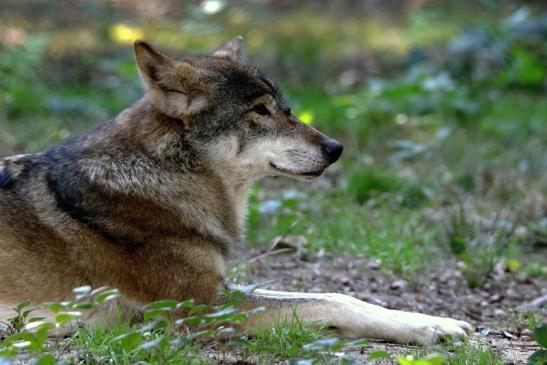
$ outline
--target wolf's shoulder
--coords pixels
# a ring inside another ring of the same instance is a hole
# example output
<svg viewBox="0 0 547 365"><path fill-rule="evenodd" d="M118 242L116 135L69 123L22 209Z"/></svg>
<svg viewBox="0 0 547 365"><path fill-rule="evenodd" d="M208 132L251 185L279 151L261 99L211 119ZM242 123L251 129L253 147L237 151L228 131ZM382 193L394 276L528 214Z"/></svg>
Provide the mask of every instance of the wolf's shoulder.
<svg viewBox="0 0 547 365"><path fill-rule="evenodd" d="M45 171L48 164L42 153L36 153L34 154L27 154L10 156L0 159L0 189L11 189L19 182L27 180L32 176L42 171Z"/></svg>

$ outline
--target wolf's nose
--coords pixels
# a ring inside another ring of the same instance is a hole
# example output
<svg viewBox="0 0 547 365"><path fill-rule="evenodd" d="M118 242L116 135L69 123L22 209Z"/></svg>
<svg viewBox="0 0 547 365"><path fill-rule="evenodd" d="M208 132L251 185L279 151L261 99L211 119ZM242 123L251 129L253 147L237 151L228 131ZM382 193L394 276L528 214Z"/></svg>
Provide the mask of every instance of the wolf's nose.
<svg viewBox="0 0 547 365"><path fill-rule="evenodd" d="M343 146L340 143L333 139L327 139L322 142L322 150L324 154L327 159L331 164L337 161L341 155L343 150Z"/></svg>

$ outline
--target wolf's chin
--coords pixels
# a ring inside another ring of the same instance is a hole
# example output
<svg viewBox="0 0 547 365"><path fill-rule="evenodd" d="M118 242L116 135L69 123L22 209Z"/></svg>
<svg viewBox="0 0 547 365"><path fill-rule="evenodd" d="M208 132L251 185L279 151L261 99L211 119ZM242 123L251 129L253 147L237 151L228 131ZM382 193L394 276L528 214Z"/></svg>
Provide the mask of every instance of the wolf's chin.
<svg viewBox="0 0 547 365"><path fill-rule="evenodd" d="M270 162L270 167L282 175L297 179L299 180L310 181L314 180L320 177L324 173L325 169L321 169L313 171L296 171L284 168L278 166L272 162Z"/></svg>

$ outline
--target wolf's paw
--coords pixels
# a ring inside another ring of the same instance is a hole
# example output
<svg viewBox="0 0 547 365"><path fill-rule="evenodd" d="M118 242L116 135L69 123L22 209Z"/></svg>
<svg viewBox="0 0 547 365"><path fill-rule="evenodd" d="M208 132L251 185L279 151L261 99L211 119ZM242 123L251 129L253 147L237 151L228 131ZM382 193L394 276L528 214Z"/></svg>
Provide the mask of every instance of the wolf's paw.
<svg viewBox="0 0 547 365"><path fill-rule="evenodd" d="M463 338L473 332L474 328L472 325L464 321L447 318L430 316L425 316L416 319L422 323L416 323L416 326L413 330L410 342L420 345L427 345L440 342L449 338Z"/></svg>
<svg viewBox="0 0 547 365"><path fill-rule="evenodd" d="M386 309L342 294L326 294L327 305L323 307L328 310L323 315L323 319L332 324L343 336L352 337L361 337L384 340L404 344L428 345L449 338L460 338L465 337L473 331L473 326L466 322L453 319L440 317L417 313Z"/></svg>

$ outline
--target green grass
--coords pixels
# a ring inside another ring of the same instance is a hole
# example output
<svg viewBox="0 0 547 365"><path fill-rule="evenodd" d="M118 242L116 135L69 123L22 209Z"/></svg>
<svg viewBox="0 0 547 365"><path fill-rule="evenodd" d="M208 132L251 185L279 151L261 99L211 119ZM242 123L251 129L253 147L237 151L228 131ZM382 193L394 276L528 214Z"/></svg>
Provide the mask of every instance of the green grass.
<svg viewBox="0 0 547 365"><path fill-rule="evenodd" d="M453 346L450 348L451 352L448 356L448 364L453 365L501 365L505 363L502 357L486 344L471 344L466 342L462 344Z"/></svg>
<svg viewBox="0 0 547 365"><path fill-rule="evenodd" d="M77 357L73 360L85 364L101 364L105 363L116 364L134 364L138 362L144 362L148 364L205 364L212 363L201 355L199 347L190 344L182 348L174 346L167 346L150 351L146 349L128 350L124 347L123 338L129 334L133 333L133 328L125 326L117 326L108 330L97 329L92 331L85 329L81 329L76 332L73 337L66 341L64 345L71 349L77 350ZM149 341L155 341L162 338L157 334L153 334L146 339ZM65 356L70 358L70 355Z"/></svg>
<svg viewBox="0 0 547 365"><path fill-rule="evenodd" d="M274 327L258 330L251 336L240 337L237 343L240 347L241 357L252 362L258 361L258 363L267 364L271 363L275 361L290 359L310 359L321 360L326 363L331 357L322 351L336 349L343 349L345 342L333 337L325 337L325 332L318 328L314 329L309 326L305 326L295 317L292 321L286 322L287 321L278 322Z"/></svg>
<svg viewBox="0 0 547 365"><path fill-rule="evenodd" d="M47 303L39 306L51 310L54 314L51 319L34 318L27 302L21 303L14 311L14 317L7 323L9 327L4 331L0 331L0 361L14 359L21 361L37 360L37 364L51 364L57 361L68 364L205 364L214 363L231 356L243 360L264 364L291 359L297 361L318 361L322 363L337 363L340 359L336 360L331 353L340 351L349 346L362 346L366 343L362 340L350 341L333 337L325 328L305 326L296 316L291 321L279 321L274 327L255 330L252 335L242 331L237 332L232 328L263 309L259 308L244 312L236 310L235 306L244 294L233 295L233 299L219 307L210 307L196 304L190 300L178 303L169 299L148 304L144 313L144 323L131 325L119 318L107 328L88 328L84 326L87 310L93 310L107 301L114 300L120 295L117 291L101 289L93 291L88 286L74 289L75 299L67 301ZM80 325L65 338L47 342L48 335L70 323L71 328L76 324ZM186 310L186 315L170 321L170 312Z"/></svg>
<svg viewBox="0 0 547 365"><path fill-rule="evenodd" d="M289 321L280 321L270 328L258 329L251 335L244 332L234 332L231 328L256 311L240 312L233 307L237 299L219 307L208 307L195 304L191 301L181 302L166 300L149 304L144 314L144 323L132 325L119 321L107 329L79 327L66 338L46 342L48 333L71 322L83 320L86 316L81 310L87 310L119 297L116 290L103 290L92 291L87 286L75 289L75 300L43 305L56 313L51 320L33 319L27 302L18 306L15 317L10 321L11 331L0 344L0 359L36 360L38 364L53 364L57 361L66 364L208 364L236 359L259 364L268 364L279 362L325 364L352 364L357 353L366 349L368 345L364 340L343 340L333 336L325 327L306 326L296 317ZM448 343L427 348L415 349L407 355L396 355L383 351L375 351L373 358L396 359L400 365L437 365L443 363L453 365L495 365L504 363L499 354L481 342L471 343L466 341ZM188 315L176 321L167 320L170 312L182 308L188 309Z"/></svg>
<svg viewBox="0 0 547 365"><path fill-rule="evenodd" d="M501 365L505 363L502 357L491 348L483 343L471 343L467 341L453 344L448 344L439 348L432 354L428 351L422 349L416 350L407 355L397 357L399 365L436 365L440 364L453 365Z"/></svg>
<svg viewBox="0 0 547 365"><path fill-rule="evenodd" d="M224 359L236 354L238 359L254 363L265 364L286 360L311 360L321 363L337 363L326 351L338 351L349 345L364 344L364 341L352 342L344 341L331 336L327 337L325 331L306 326L296 319L277 323L274 327L256 331L251 335L242 334L225 337L223 341L202 340L188 343L184 346L167 346L163 349L156 351L141 349L127 351L121 339L134 332L135 328L124 326L116 326L108 331L99 329L94 330L80 329L68 340L64 341L61 346L78 351L78 359L85 364L110 363L119 364L133 364L137 362L144 362L148 364L209 364L217 363L217 359ZM146 340L152 342L161 338L157 332ZM67 350L67 357L71 356Z"/></svg>
<svg viewBox="0 0 547 365"><path fill-rule="evenodd" d="M325 249L329 252L339 252L382 259L382 269L405 275L415 273L425 268L422 259L436 250L430 245L435 237L436 228L424 223L419 214L399 203L396 196L391 201L386 198L371 204L382 205L382 209L375 209L373 205L363 205L349 201L335 192L330 196L318 192L305 197L310 200L289 203L283 202L279 212L274 215L266 215L251 229L250 236L265 239L257 243L266 242L278 235L295 234L305 235L309 241L309 248L313 250Z"/></svg>

